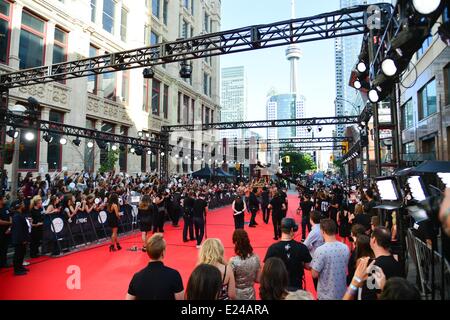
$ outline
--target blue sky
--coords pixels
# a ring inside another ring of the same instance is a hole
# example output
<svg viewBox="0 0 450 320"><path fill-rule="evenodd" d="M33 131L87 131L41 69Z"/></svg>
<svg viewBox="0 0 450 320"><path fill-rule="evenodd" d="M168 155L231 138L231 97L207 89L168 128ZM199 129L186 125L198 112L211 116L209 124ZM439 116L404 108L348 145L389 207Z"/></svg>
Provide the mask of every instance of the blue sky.
<svg viewBox="0 0 450 320"><path fill-rule="evenodd" d="M248 120L259 120L265 118L265 102L268 91L273 88L279 93L285 93L289 91L289 64L285 57L285 47L265 49L221 56L221 67L244 65L247 73L249 114ZM324 40L300 44L304 56L299 61L299 81L300 93L306 97L306 117L313 117L334 115L334 101L336 94L335 81L334 40ZM222 0L221 30L225 30L257 24L270 23L290 19L291 15L291 0ZM339 0L296 0L296 17L304 17L339 9ZM332 127L323 130L320 136L330 136Z"/></svg>

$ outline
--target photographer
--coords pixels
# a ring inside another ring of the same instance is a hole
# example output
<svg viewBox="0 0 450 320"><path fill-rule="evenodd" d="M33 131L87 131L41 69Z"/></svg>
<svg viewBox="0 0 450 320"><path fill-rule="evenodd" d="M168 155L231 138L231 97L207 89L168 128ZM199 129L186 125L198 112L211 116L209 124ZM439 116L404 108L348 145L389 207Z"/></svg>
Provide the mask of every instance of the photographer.
<svg viewBox="0 0 450 320"><path fill-rule="evenodd" d="M4 268L7 267L7 252L10 235L10 230L12 223L12 218L6 206L4 196L0 194L0 268Z"/></svg>

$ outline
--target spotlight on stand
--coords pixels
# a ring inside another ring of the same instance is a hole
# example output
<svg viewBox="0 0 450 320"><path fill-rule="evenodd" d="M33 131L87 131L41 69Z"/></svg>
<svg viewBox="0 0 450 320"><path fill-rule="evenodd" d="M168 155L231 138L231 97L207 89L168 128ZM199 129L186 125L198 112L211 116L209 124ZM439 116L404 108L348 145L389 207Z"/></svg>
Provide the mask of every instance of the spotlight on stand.
<svg viewBox="0 0 450 320"><path fill-rule="evenodd" d="M79 145L80 147L81 141L79 137L78 137L76 137L72 142L74 145L78 147Z"/></svg>
<svg viewBox="0 0 450 320"><path fill-rule="evenodd" d="M368 95L370 102L375 103L379 102L380 97L379 96L379 91L377 89L373 88L369 91Z"/></svg>
<svg viewBox="0 0 450 320"><path fill-rule="evenodd" d="M62 145L66 145L67 143L67 138L63 137L61 137L59 141L60 144Z"/></svg>
<svg viewBox="0 0 450 320"><path fill-rule="evenodd" d="M25 140L29 141L33 141L35 137L34 133L30 132L26 132L24 138L25 136Z"/></svg>
<svg viewBox="0 0 450 320"><path fill-rule="evenodd" d="M53 140L53 136L52 136L47 133L46 132L43 136L43 140L47 142L47 143L51 143Z"/></svg>
<svg viewBox="0 0 450 320"><path fill-rule="evenodd" d="M143 78L146 79L150 79L154 77L154 72L153 68L149 67L151 68L144 68L142 74L143 74Z"/></svg>
<svg viewBox="0 0 450 320"><path fill-rule="evenodd" d="M365 73L367 71L367 67L365 63L366 62L360 61L357 65L356 67L357 71L361 74Z"/></svg>
<svg viewBox="0 0 450 320"><path fill-rule="evenodd" d="M412 3L414 7L414 8L419 14L426 15L432 14L434 12L438 9L441 3L441 0L413 0Z"/></svg>
<svg viewBox="0 0 450 320"><path fill-rule="evenodd" d="M179 73L181 78L191 78L192 70L192 66L188 62L184 61L180 63L181 67Z"/></svg>
<svg viewBox="0 0 450 320"><path fill-rule="evenodd" d="M396 64L392 58L387 58L382 62L381 66L382 72L388 77L392 77L396 74L398 70Z"/></svg>
<svg viewBox="0 0 450 320"><path fill-rule="evenodd" d="M8 136L12 138L17 139L19 135L19 131L14 128L11 127L11 128L6 131L8 132L6 132Z"/></svg>

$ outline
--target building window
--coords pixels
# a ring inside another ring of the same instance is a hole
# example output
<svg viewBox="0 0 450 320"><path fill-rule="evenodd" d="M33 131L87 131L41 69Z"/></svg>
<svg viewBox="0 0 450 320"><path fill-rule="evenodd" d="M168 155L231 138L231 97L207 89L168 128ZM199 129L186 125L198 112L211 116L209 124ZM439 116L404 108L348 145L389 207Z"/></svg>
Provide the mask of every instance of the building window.
<svg viewBox="0 0 450 320"><path fill-rule="evenodd" d="M85 143L84 162L84 171L89 172L91 172L90 173L94 171L95 155L95 147L96 149L95 142L93 147L89 149L87 145L88 141L86 139ZM89 129L95 129L95 120L87 119L86 122L86 128Z"/></svg>
<svg viewBox="0 0 450 320"><path fill-rule="evenodd" d="M160 14L160 0L152 0L152 13L155 17L159 18Z"/></svg>
<svg viewBox="0 0 450 320"><path fill-rule="evenodd" d="M444 73L445 91L445 99L446 105L450 105L450 64L448 64L444 69Z"/></svg>
<svg viewBox="0 0 450 320"><path fill-rule="evenodd" d="M143 85L143 103L142 110L146 112L148 112L149 108L148 107L148 100L149 102L148 95L148 84L149 80L145 79L144 78Z"/></svg>
<svg viewBox="0 0 450 320"><path fill-rule="evenodd" d="M167 27L168 21L168 0L164 0L163 3L163 21L164 25L166 25Z"/></svg>
<svg viewBox="0 0 450 320"><path fill-rule="evenodd" d="M184 110L183 115L185 121L184 122L185 124L189 124L189 106L190 98L186 95L184 95L183 100L183 106Z"/></svg>
<svg viewBox="0 0 450 320"><path fill-rule="evenodd" d="M191 0L191 15L194 15L195 11L194 10L194 0Z"/></svg>
<svg viewBox="0 0 450 320"><path fill-rule="evenodd" d="M177 112L177 123L181 123L181 103L182 95L179 91L178 95Z"/></svg>
<svg viewBox="0 0 450 320"><path fill-rule="evenodd" d="M115 101L116 91L116 76L114 72L109 72L111 73L107 73L103 74L102 88L103 92L103 96L106 100L107 99Z"/></svg>
<svg viewBox="0 0 450 320"><path fill-rule="evenodd" d="M181 38L188 38L188 34L189 26L187 21L183 19L182 21Z"/></svg>
<svg viewBox="0 0 450 320"><path fill-rule="evenodd" d="M62 146L59 142L61 135L57 134L51 134L53 139L48 145L47 157L48 167L49 170L53 170L60 171L62 162ZM64 113L51 110L49 114L49 121L60 123L64 123Z"/></svg>
<svg viewBox="0 0 450 320"><path fill-rule="evenodd" d="M127 28L128 12L126 8L122 7L121 14L121 40L125 42L127 39Z"/></svg>
<svg viewBox="0 0 450 320"><path fill-rule="evenodd" d="M405 143L404 146L404 153L407 154L414 154L416 153L416 149L415 142L408 142L410 143Z"/></svg>
<svg viewBox="0 0 450 320"><path fill-rule="evenodd" d="M204 25L203 27L204 31L208 32L210 31L209 28L209 16L207 12L205 10L204 17Z"/></svg>
<svg viewBox="0 0 450 320"><path fill-rule="evenodd" d="M160 114L160 90L161 82L155 79L153 79L152 82L152 114L155 115L159 116Z"/></svg>
<svg viewBox="0 0 450 320"><path fill-rule="evenodd" d="M169 96L169 86L164 84L163 101L163 115L164 119L168 119L168 114Z"/></svg>
<svg viewBox="0 0 450 320"><path fill-rule="evenodd" d="M183 0L183 5L187 10L189 7L189 1L191 0Z"/></svg>
<svg viewBox="0 0 450 320"><path fill-rule="evenodd" d="M98 87L97 86L97 79L98 79L96 74L94 74L88 76L87 91L96 95ZM98 52L97 53L97 48L91 45L90 44L89 53L89 57L93 57L97 56Z"/></svg>
<svg viewBox="0 0 450 320"><path fill-rule="evenodd" d="M10 33L11 11L11 4L7 1L1 1L0 4L0 63L8 64L9 51L10 39Z"/></svg>
<svg viewBox="0 0 450 320"><path fill-rule="evenodd" d="M31 68L41 66L43 65L45 53L44 51L45 35L45 22L39 18L23 10L22 17L22 26L20 36L19 52L20 66L21 69Z"/></svg>
<svg viewBox="0 0 450 320"><path fill-rule="evenodd" d="M155 45L159 43L159 37L156 33L152 31L150 37L150 44L151 46Z"/></svg>
<svg viewBox="0 0 450 320"><path fill-rule="evenodd" d="M53 64L62 63L62 62L66 62L67 58L67 33L64 31L56 27L55 30L54 38L53 59ZM62 79L61 83L65 83L64 79L63 81Z"/></svg>
<svg viewBox="0 0 450 320"><path fill-rule="evenodd" d="M404 130L409 128L413 126L414 122L413 121L413 103L412 99L410 99L402 106L401 111L402 121L401 125L401 129Z"/></svg>
<svg viewBox="0 0 450 320"><path fill-rule="evenodd" d="M419 60L423 55L431 44L433 37L430 33L429 35L425 40L423 43L421 48L417 51L416 56L417 60Z"/></svg>
<svg viewBox="0 0 450 320"><path fill-rule="evenodd" d="M193 98L191 101L191 112L192 124L194 124L195 120L195 101Z"/></svg>
<svg viewBox="0 0 450 320"><path fill-rule="evenodd" d="M210 122L209 112L209 108L207 106L205 109L205 124L209 124Z"/></svg>
<svg viewBox="0 0 450 320"><path fill-rule="evenodd" d="M19 140L20 147L19 156L19 170L26 170L33 171L37 170L38 166L39 152L38 143L40 139L38 131L34 130L30 130L22 129ZM31 142L23 138L27 132L31 132L34 134L34 138Z"/></svg>
<svg viewBox="0 0 450 320"><path fill-rule="evenodd" d="M122 98L124 103L128 104L129 100L129 71L123 71L122 74Z"/></svg>
<svg viewBox="0 0 450 320"><path fill-rule="evenodd" d="M418 95L419 109L419 119L421 120L437 112L436 93L436 86L435 79L433 79L419 91Z"/></svg>
<svg viewBox="0 0 450 320"><path fill-rule="evenodd" d="M203 93L206 95L208 95L208 87L209 81L208 79L209 77L207 73L204 73L203 80Z"/></svg>
<svg viewBox="0 0 450 320"><path fill-rule="evenodd" d="M101 128L101 132L110 133L114 133L114 125L110 123L106 122L103 122ZM108 148L107 148L103 150L100 150L100 163L105 163L107 158L108 152ZM108 144L109 146L109 143Z"/></svg>
<svg viewBox="0 0 450 320"><path fill-rule="evenodd" d="M96 10L97 0L90 0L91 14L91 22L94 22L95 24L96 18Z"/></svg>
<svg viewBox="0 0 450 320"><path fill-rule="evenodd" d="M114 26L115 6L115 1L113 0L104 0L103 3L103 29L108 32L112 34L114 33Z"/></svg>
<svg viewBox="0 0 450 320"><path fill-rule="evenodd" d="M127 170L127 154L128 152L126 147L124 151L121 150L119 154L119 163L120 171L122 172L126 172ZM128 128L123 126L121 126L120 131L120 135L123 136L128 136Z"/></svg>
<svg viewBox="0 0 450 320"><path fill-rule="evenodd" d="M211 123L215 123L214 116L214 110L211 110Z"/></svg>
<svg viewBox="0 0 450 320"><path fill-rule="evenodd" d="M430 138L422 140L422 153L425 159L426 158L428 160L435 160L436 158L436 137L431 137L433 138Z"/></svg>

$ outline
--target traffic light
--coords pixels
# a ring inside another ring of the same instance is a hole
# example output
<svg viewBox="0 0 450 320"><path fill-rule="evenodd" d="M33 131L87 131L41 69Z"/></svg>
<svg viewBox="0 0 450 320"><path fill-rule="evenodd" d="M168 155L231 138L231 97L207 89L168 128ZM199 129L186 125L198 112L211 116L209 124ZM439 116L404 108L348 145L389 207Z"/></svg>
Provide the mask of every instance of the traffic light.
<svg viewBox="0 0 450 320"><path fill-rule="evenodd" d="M285 158L286 163L290 163L290 156L286 156L286 160Z"/></svg>
<svg viewBox="0 0 450 320"><path fill-rule="evenodd" d="M347 154L349 149L349 143L348 141L344 141L342 147L343 145L343 154Z"/></svg>

